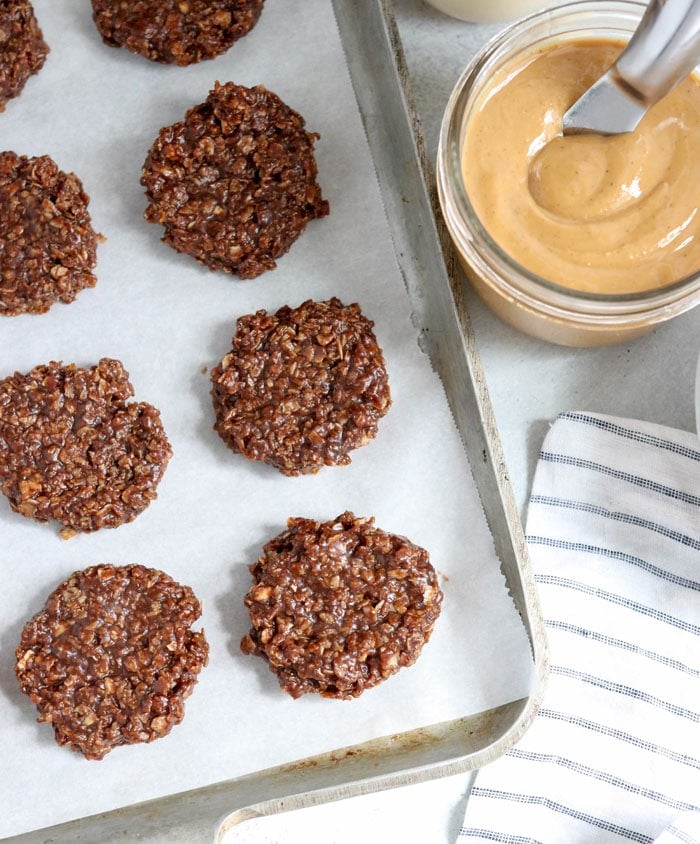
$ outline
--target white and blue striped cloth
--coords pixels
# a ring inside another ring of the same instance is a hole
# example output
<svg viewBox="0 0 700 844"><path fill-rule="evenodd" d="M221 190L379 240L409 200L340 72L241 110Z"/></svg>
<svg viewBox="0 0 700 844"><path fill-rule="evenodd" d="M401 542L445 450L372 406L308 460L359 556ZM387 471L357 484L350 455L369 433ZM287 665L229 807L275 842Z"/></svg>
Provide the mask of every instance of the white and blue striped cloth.
<svg viewBox="0 0 700 844"><path fill-rule="evenodd" d="M524 739L504 757L477 773L459 840L521 844L576 844L586 842L646 842L700 844L700 442L696 435L641 422L584 413L565 413L556 420L544 442L533 483L526 532L549 638L551 669L542 709Z"/></svg>

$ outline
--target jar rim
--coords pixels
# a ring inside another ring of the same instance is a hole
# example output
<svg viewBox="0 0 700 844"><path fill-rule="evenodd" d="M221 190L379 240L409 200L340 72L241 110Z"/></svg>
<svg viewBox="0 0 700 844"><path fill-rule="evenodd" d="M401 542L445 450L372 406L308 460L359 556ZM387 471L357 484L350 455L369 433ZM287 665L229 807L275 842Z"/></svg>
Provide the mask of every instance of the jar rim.
<svg viewBox="0 0 700 844"><path fill-rule="evenodd" d="M561 34L555 34L513 49L513 41L535 30L540 23L571 18L572 24L580 22L582 27L566 32L568 41L592 36L616 16L629 19L630 29L621 30L618 22L614 37L630 37L647 6L640 0L573 0L564 4L536 12L508 26L486 43L467 65L453 88L444 113L438 147L437 169L438 191L447 224L453 236L477 264L482 263L490 279L515 299L537 310L549 311L553 315L564 313L586 314L590 318L615 323L625 316L649 319L650 312L663 312L663 319L686 310L700 300L700 270L662 287L631 293L596 293L581 291L555 283L524 267L495 242L481 222L469 199L462 172L462 132L468 107L483 90L489 70L499 62L504 62L543 46L564 40Z"/></svg>

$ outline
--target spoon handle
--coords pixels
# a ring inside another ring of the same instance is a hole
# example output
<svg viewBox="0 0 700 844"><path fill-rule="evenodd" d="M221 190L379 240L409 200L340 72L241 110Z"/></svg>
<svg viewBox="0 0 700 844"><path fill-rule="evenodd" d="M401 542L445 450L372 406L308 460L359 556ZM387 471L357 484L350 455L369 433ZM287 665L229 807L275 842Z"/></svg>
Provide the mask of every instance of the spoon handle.
<svg viewBox="0 0 700 844"><path fill-rule="evenodd" d="M640 99L648 108L664 96L696 66L700 52L700 0L651 0L635 33L619 58L613 72L635 97Z"/></svg>

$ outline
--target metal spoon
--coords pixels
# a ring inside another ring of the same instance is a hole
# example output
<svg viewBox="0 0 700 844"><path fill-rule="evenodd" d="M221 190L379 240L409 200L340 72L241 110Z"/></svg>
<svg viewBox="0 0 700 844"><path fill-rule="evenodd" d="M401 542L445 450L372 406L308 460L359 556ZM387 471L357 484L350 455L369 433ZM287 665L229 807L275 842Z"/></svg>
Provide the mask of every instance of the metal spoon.
<svg viewBox="0 0 700 844"><path fill-rule="evenodd" d="M591 132L609 135L633 131L648 109L664 96L691 72L700 59L700 0L651 0L637 29L615 64L576 101L563 117L563 134Z"/></svg>

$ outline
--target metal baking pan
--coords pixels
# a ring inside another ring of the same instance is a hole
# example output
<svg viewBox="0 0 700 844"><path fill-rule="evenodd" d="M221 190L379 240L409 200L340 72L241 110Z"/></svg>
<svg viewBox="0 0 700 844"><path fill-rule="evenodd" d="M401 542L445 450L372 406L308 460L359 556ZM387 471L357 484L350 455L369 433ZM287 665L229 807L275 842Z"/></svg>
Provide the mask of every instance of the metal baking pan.
<svg viewBox="0 0 700 844"><path fill-rule="evenodd" d="M503 456L471 325L463 300L449 240L441 223L432 182L428 183L424 147L411 100L399 37L388 0L332 0L358 104L378 177L398 261L413 307L413 321L423 348L441 378L468 457L509 591L527 632L533 655L533 691L529 697L471 716L375 740L228 781L6 839L16 844L32 842L103 842L134 840L145 842L218 842L228 830L252 818L307 807L325 802L476 769L500 756L522 736L532 721L542 695L546 672L545 636L526 547Z"/></svg>

